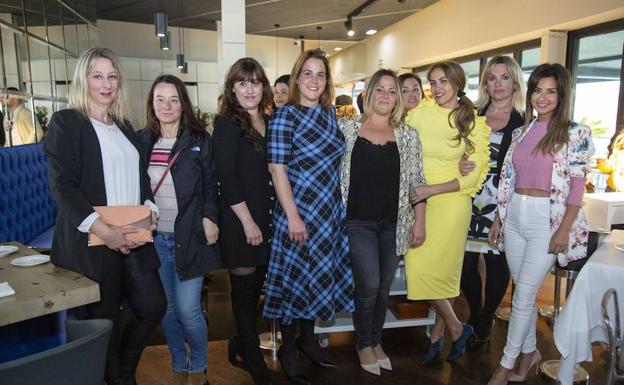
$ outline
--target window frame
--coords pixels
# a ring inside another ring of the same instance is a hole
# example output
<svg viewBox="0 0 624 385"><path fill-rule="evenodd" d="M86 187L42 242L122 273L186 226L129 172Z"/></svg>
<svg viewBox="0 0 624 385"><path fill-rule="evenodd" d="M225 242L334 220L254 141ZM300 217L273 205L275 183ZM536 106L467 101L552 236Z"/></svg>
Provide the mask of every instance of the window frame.
<svg viewBox="0 0 624 385"><path fill-rule="evenodd" d="M575 30L568 32L567 50L566 59L566 66L572 74L572 86L574 91L576 88L576 73L578 66L577 58L579 49L580 41L583 38L619 31L624 31L624 18L615 20ZM611 138L608 148L610 155L612 144L615 139L624 129L624 44L622 50L620 77L620 84L618 102L618 106L616 118L616 128L614 134ZM574 99L571 104L574 105Z"/></svg>

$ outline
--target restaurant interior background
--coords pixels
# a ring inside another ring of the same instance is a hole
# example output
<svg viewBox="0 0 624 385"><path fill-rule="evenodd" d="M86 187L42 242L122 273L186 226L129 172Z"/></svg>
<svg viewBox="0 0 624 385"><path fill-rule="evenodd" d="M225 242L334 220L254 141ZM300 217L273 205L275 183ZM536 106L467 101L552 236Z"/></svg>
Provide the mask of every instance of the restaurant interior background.
<svg viewBox="0 0 624 385"><path fill-rule="evenodd" d="M360 13L350 19L356 35L348 37L346 27L347 13L362 4L362 0L314 2L295 0L249 1L245 2L245 25L238 26L245 32L245 52L259 61L266 70L270 80L289 72L301 49L319 47L329 54L337 94L349 94L355 98L364 87L366 77L382 66L402 72L414 71L424 78L427 66L435 61L453 59L459 62L468 74L467 95L476 100L479 73L488 58L495 54L513 55L521 64L526 77L539 62L550 61L564 63L573 73L575 85L574 119L592 126L597 156L604 157L610 140L623 121L624 73L622 62L624 46L624 3L620 0L497 1L493 0L390 0L374 1ZM103 46L111 48L120 56L128 86L132 124L139 129L145 121L144 102L152 80L161 73L174 73L185 81L193 102L201 112L214 114L224 72L220 60L221 3L217 1L182 0L133 2L124 0L98 2L92 0L0 0L0 94L14 93L27 100L27 106L43 126L54 111L67 107L67 93L77 56L88 47ZM169 17L168 51L154 34L154 12L165 11ZM176 66L177 54L183 54L187 66L184 73ZM364 32L377 28L377 34L369 36ZM20 92L7 91L6 87L16 87Z"/></svg>

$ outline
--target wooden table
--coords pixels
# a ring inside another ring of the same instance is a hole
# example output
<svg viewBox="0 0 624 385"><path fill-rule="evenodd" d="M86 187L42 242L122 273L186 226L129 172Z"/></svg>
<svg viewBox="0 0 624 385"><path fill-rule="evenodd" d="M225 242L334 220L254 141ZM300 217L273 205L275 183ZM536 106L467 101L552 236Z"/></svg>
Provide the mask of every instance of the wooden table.
<svg viewBox="0 0 624 385"><path fill-rule="evenodd" d="M19 247L18 251L0 258L0 282L8 282L15 291L16 295L0 298L0 326L6 325L67 309L99 301L99 284L79 274L69 270L56 267L50 263L28 267L16 267L10 264L11 260L21 256L37 254L38 253L17 242L10 242L3 245L14 245Z"/></svg>

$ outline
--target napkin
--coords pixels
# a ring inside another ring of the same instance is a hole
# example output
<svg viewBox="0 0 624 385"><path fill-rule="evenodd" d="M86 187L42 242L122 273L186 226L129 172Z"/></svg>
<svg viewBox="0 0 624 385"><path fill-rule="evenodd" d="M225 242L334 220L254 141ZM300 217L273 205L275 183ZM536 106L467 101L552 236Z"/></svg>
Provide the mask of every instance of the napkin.
<svg viewBox="0 0 624 385"><path fill-rule="evenodd" d="M14 289L10 286L8 282L0 282L0 298L8 296L14 295L15 293Z"/></svg>

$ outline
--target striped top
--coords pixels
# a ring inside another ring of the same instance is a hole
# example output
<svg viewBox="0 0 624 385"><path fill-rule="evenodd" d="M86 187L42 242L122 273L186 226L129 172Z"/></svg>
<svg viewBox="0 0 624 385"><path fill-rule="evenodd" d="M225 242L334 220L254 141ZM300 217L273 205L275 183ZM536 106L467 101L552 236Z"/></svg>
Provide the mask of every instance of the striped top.
<svg viewBox="0 0 624 385"><path fill-rule="evenodd" d="M159 209L160 214L157 231L173 233L175 222L178 212L175 187L170 170L166 176L155 197L155 202ZM155 144L152 151L148 170L148 174L150 178L152 191L154 190L167 167L169 156L177 138L166 139L161 137Z"/></svg>

